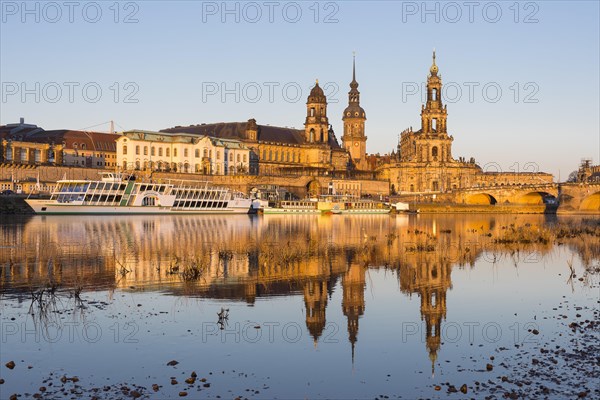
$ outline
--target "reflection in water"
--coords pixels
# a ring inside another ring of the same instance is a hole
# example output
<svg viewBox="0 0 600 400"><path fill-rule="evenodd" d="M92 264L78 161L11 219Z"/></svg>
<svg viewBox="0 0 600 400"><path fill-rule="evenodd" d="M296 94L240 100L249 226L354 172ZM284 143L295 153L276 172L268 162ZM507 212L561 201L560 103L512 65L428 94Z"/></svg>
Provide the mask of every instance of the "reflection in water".
<svg viewBox="0 0 600 400"><path fill-rule="evenodd" d="M291 215L245 216L173 216L33 217L25 223L18 222L1 225L0 239L3 244L0 255L2 293L6 296L29 299L35 291L48 286L71 290L96 290L142 288L172 294L254 303L257 297L303 294L306 315L306 327L316 345L326 326L326 310L339 283L342 291L341 307L347 322L347 332L353 359L359 331L359 321L365 312L366 275L371 268L386 268L396 275L401 293L420 296L420 315L425 324L426 346L433 368L441 342L440 334L447 310L446 297L452 287L451 268L470 266L482 257L492 265L502 259L510 259L517 265L533 257L543 257L555 250L555 243L569 246L581 256L583 265L588 265L599 258L598 224L583 227L579 231L567 230L555 220L539 216L486 215L482 216L405 216L297 216Z"/></svg>

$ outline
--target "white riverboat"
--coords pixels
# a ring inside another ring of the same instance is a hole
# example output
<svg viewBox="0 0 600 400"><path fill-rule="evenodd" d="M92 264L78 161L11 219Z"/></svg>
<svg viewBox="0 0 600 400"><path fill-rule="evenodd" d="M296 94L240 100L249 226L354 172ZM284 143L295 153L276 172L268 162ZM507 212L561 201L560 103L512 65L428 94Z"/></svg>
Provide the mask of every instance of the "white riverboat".
<svg viewBox="0 0 600 400"><path fill-rule="evenodd" d="M382 202L359 198L352 196L330 195L323 196L318 203L318 207L323 213L340 214L389 214L391 210L390 206Z"/></svg>
<svg viewBox="0 0 600 400"><path fill-rule="evenodd" d="M273 206L266 205L262 209L263 214L320 214L322 211L318 207L318 201L309 199L303 200L281 201L275 203Z"/></svg>
<svg viewBox="0 0 600 400"><path fill-rule="evenodd" d="M213 186L206 182L190 181L142 182L136 181L134 177L117 173L103 173L100 181L76 180L59 180L50 199L27 199L26 201L37 214L242 214L255 213L257 209L252 200L242 193L226 188Z"/></svg>

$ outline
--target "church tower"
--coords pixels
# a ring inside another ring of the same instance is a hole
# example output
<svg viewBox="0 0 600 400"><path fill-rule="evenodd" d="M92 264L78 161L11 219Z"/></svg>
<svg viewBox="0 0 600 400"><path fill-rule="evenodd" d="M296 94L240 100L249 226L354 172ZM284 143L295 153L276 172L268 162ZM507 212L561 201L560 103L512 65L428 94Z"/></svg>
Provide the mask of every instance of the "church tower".
<svg viewBox="0 0 600 400"><path fill-rule="evenodd" d="M364 293L366 285L366 268L356 263L351 263L348 268L342 279L342 309L343 313L347 318L348 339L351 344L352 360L354 362L354 355L355 345L357 341L359 326L359 318L364 314L365 308L365 302Z"/></svg>
<svg viewBox="0 0 600 400"><path fill-rule="evenodd" d="M304 285L304 299L306 310L306 326L315 343L317 343L318 340L326 326L326 309L328 301L328 281L324 280L309 280Z"/></svg>
<svg viewBox="0 0 600 400"><path fill-rule="evenodd" d="M317 80L315 85L309 95L307 102L307 116L305 122L305 139L307 143L323 143L327 144L329 141L329 124L327 116L327 104L326 97L323 91L320 87Z"/></svg>
<svg viewBox="0 0 600 400"><path fill-rule="evenodd" d="M441 76L438 75L438 67L436 64L436 60L435 49L433 52L433 62L430 70L430 74L427 79L427 100L426 105L423 105L421 113L422 133L429 134L447 133L446 127L447 109L442 103L441 95L442 85Z"/></svg>
<svg viewBox="0 0 600 400"><path fill-rule="evenodd" d="M354 165L360 169L365 166L366 160L366 143L365 128L366 114L364 110L360 105L360 93L358 89L359 84L356 80L355 57L353 57L353 78L350 84L349 99L348 107L344 111L343 117L344 125L344 133L342 137L343 145L347 152L349 153Z"/></svg>

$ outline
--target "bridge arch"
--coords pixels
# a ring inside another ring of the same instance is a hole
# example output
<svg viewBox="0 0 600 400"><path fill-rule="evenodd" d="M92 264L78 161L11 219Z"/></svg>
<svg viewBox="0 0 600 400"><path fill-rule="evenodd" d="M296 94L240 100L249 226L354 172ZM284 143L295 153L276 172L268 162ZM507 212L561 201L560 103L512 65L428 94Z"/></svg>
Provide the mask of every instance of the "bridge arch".
<svg viewBox="0 0 600 400"><path fill-rule="evenodd" d="M524 204L540 205L543 204L554 204L557 200L555 196L547 192L539 191L534 191L521 196L517 199L517 203Z"/></svg>
<svg viewBox="0 0 600 400"><path fill-rule="evenodd" d="M580 211L600 211L600 191L599 191L584 198L580 206Z"/></svg>
<svg viewBox="0 0 600 400"><path fill-rule="evenodd" d="M472 194L466 197L465 202L466 204L477 205L494 205L497 203L497 199L493 196L487 193L475 193L477 194Z"/></svg>

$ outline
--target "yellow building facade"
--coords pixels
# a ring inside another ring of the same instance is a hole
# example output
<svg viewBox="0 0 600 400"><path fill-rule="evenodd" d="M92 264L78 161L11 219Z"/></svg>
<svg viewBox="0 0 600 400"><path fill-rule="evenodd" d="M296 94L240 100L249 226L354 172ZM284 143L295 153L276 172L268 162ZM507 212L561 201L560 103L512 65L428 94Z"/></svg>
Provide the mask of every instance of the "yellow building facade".
<svg viewBox="0 0 600 400"><path fill-rule="evenodd" d="M380 178L389 180L391 194L430 193L443 193L459 189L481 187L553 183L553 175L545 173L484 172L472 157L469 161L462 159L455 160L452 155L452 144L455 138L447 132L447 106L442 103L442 80L434 51L432 64L427 80L426 102L421 109L421 127L417 132L410 128L401 133L396 153L390 162L379 167L377 172Z"/></svg>

